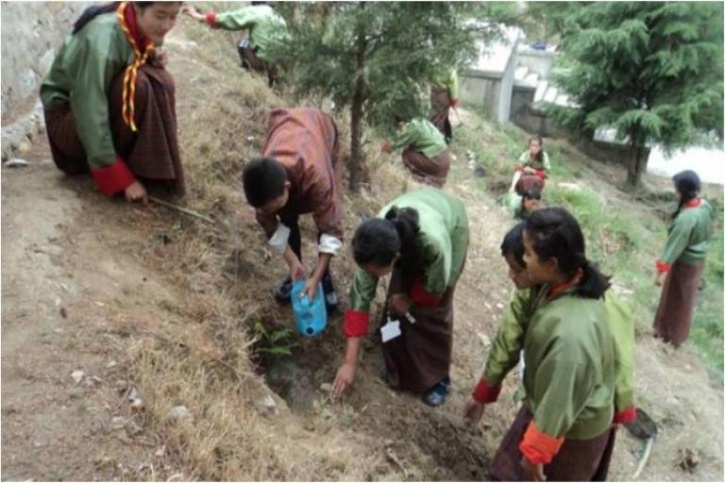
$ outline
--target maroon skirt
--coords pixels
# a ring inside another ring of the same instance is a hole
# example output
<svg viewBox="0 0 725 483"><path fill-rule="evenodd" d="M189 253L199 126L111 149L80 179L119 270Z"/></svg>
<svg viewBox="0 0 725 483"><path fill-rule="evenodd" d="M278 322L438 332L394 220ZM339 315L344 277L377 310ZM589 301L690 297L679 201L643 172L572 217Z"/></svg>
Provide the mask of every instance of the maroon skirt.
<svg viewBox="0 0 725 483"><path fill-rule="evenodd" d="M677 261L672 266L666 278L654 322L654 328L656 336L660 337L666 342L678 346L687 339L692 322L697 293L699 288L700 276L704 266L704 262L694 265Z"/></svg>
<svg viewBox="0 0 725 483"><path fill-rule="evenodd" d="M420 152L408 148L404 150L402 154L403 162L407 169L411 171L416 180L438 188L445 186L452 158L448 149L439 155L429 158Z"/></svg>
<svg viewBox="0 0 725 483"><path fill-rule="evenodd" d="M559 452L553 459L550 464L544 466L544 473L548 481L606 481L615 440L615 428L609 428L602 435L586 440L578 440L566 439ZM522 406L511 426L504 437L493 461L489 476L492 481L527 481L521 467L522 454L519 447L525 433L533 417L526 407Z"/></svg>
<svg viewBox="0 0 725 483"><path fill-rule="evenodd" d="M163 69L146 65L138 71L135 102L135 121L139 131L133 132L122 119L122 74L116 78L109 94L109 107L110 123L115 149L124 159L128 167L137 178L170 184L179 195L185 193L185 177L179 154L175 108L175 84L170 74ZM89 171L85 150L79 138L71 106L67 104L45 111L46 129L54 162L59 169L70 175Z"/></svg>
<svg viewBox="0 0 725 483"><path fill-rule="evenodd" d="M449 119L451 104L451 100L447 88L435 87L431 90L431 103L432 113L429 119L432 124L443 134L448 143L452 138L452 127Z"/></svg>
<svg viewBox="0 0 725 483"><path fill-rule="evenodd" d="M385 362L388 382L391 387L408 391L418 394L423 393L449 375L452 357L453 327L454 317L453 302L457 279L443 295L437 307L422 307L415 305L411 306L410 313L415 319L415 324L400 316L401 336L381 344ZM411 274L397 268L393 272L387 294L388 299L394 294L409 293L413 282L416 278L421 277L423 273ZM388 311L386 307L381 325L387 322ZM464 260L460 273L464 270L465 264Z"/></svg>

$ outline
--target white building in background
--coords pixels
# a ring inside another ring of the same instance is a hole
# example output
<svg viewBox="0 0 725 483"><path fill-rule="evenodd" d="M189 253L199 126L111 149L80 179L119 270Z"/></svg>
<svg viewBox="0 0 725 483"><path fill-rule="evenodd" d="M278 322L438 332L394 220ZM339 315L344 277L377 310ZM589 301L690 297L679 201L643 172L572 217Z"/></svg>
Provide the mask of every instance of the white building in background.
<svg viewBox="0 0 725 483"><path fill-rule="evenodd" d="M479 53L478 58L469 66L459 72L460 86L460 99L464 102L472 104L482 108L489 118L501 123L509 122L511 115L511 103L516 65L516 53L520 40L524 37L521 29L509 27L503 27L503 40L488 44L481 40L476 43Z"/></svg>

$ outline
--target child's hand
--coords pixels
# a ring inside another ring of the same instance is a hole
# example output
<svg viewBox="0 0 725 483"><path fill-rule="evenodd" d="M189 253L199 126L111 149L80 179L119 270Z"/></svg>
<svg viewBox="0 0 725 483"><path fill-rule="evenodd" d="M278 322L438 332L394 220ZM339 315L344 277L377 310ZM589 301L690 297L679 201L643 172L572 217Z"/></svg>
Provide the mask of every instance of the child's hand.
<svg viewBox="0 0 725 483"><path fill-rule="evenodd" d="M480 421L484 413L485 405L478 402L472 397L469 396L464 411L464 418L468 421L470 425L475 427Z"/></svg>
<svg viewBox="0 0 725 483"><path fill-rule="evenodd" d="M388 301L389 307L394 314L399 315L404 315L408 314L411 306L412 302L409 296L405 294L395 294L390 297Z"/></svg>

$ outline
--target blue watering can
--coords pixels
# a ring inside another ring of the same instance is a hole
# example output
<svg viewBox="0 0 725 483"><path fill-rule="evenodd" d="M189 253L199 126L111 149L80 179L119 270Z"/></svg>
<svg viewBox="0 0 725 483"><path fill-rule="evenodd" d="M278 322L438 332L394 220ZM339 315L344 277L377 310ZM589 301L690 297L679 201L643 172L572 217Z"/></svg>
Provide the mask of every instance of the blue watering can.
<svg viewBox="0 0 725 483"><path fill-rule="evenodd" d="M318 284L314 300L310 301L307 295L300 298L299 295L304 288L305 280L298 280L293 283L291 293L292 306L295 317L296 328L301 337L314 337L321 333L326 327L327 316L323 290L321 282Z"/></svg>

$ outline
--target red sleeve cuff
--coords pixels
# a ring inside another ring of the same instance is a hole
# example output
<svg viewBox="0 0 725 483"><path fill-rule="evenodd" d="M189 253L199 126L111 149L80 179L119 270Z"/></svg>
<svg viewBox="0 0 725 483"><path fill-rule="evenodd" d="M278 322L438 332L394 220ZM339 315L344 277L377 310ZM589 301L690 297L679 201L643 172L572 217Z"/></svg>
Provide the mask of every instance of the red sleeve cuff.
<svg viewBox="0 0 725 483"><path fill-rule="evenodd" d="M630 406L617 412L614 416L613 423L618 424L629 424L633 422L637 419L637 415L635 406Z"/></svg>
<svg viewBox="0 0 725 483"><path fill-rule="evenodd" d="M453 107L457 107L459 103L459 100L457 99L453 99L453 97L450 101L451 106Z"/></svg>
<svg viewBox="0 0 725 483"><path fill-rule="evenodd" d="M663 272L668 272L670 269L671 265L663 262L659 260L658 259L655 263L656 268L658 272L662 273Z"/></svg>
<svg viewBox="0 0 725 483"><path fill-rule="evenodd" d="M473 399L479 403L484 404L491 403L496 401L500 393L502 388L501 384L494 386L489 385L482 377L476 386L472 395Z"/></svg>
<svg viewBox="0 0 725 483"><path fill-rule="evenodd" d="M343 332L346 337L363 337L368 335L369 317L369 313L359 311L347 310L344 315Z"/></svg>
<svg viewBox="0 0 725 483"><path fill-rule="evenodd" d="M546 171L542 169L537 169L535 175L536 176L541 179L546 179L547 175L546 176Z"/></svg>
<svg viewBox="0 0 725 483"><path fill-rule="evenodd" d="M437 296L426 291L423 277L420 277L415 280L411 288L410 295L411 300L417 305L423 307L437 307L440 303L442 296Z"/></svg>
<svg viewBox="0 0 725 483"><path fill-rule="evenodd" d="M111 196L125 189L135 181L135 178L121 157L117 156L115 162L109 166L92 170L91 173L101 193L107 196Z"/></svg>
<svg viewBox="0 0 725 483"><path fill-rule="evenodd" d="M208 11L205 17L206 24L207 23L210 27L215 28L217 27L217 16L215 12L213 11Z"/></svg>
<svg viewBox="0 0 725 483"><path fill-rule="evenodd" d="M542 432L537 428L533 420L532 420L528 427L520 444L519 448L524 456L533 464L547 464L551 462L554 457L559 451L565 440L564 436L557 438L553 437Z"/></svg>

